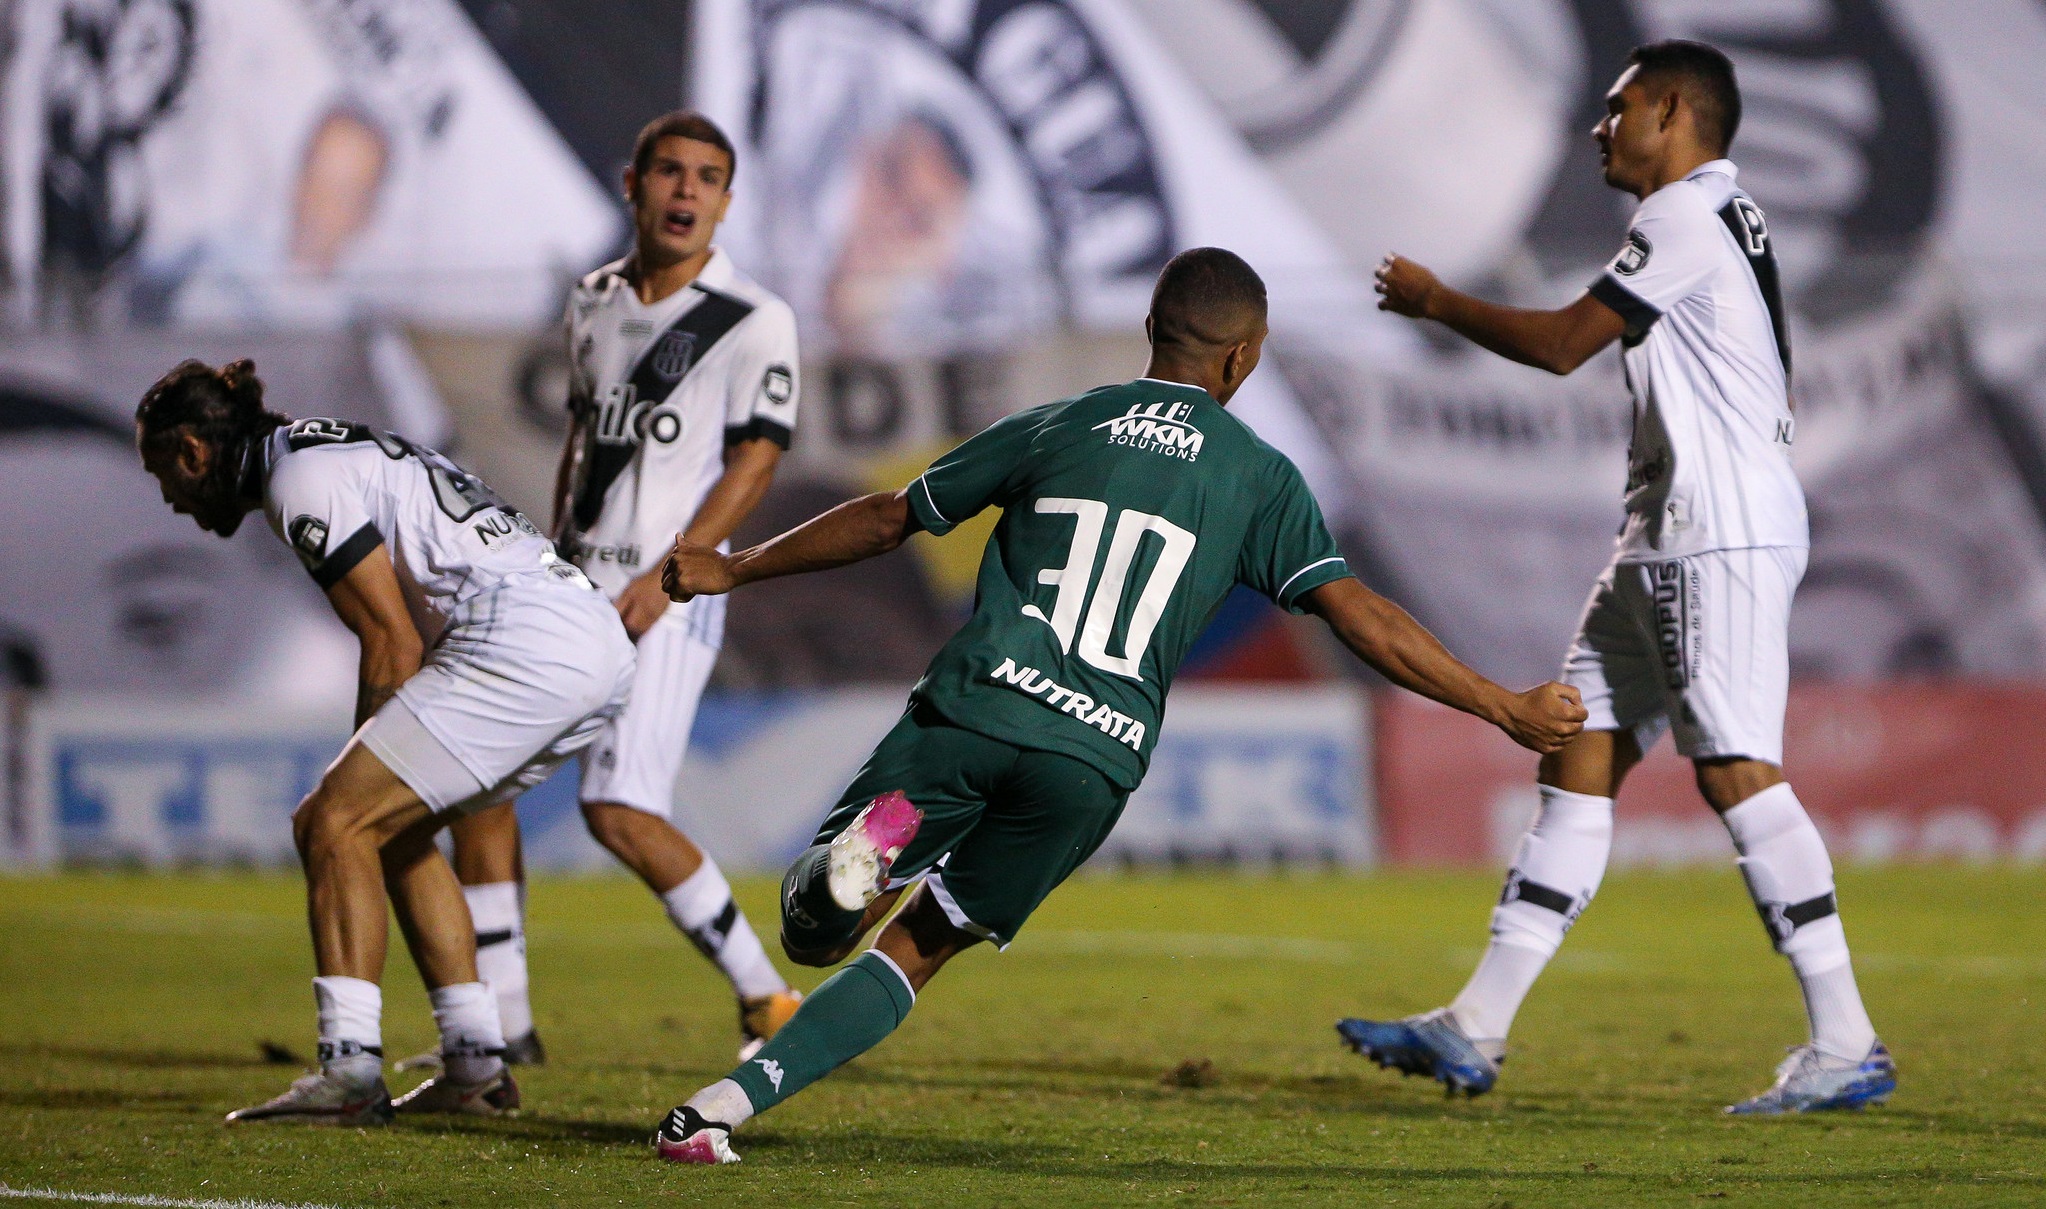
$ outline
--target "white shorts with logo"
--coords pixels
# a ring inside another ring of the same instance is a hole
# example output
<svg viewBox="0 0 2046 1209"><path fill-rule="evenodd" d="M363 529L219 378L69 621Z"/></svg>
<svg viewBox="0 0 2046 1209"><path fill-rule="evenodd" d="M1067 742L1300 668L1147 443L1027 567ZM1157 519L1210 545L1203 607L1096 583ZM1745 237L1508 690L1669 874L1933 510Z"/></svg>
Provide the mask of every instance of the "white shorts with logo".
<svg viewBox="0 0 2046 1209"><path fill-rule="evenodd" d="M635 653L614 608L598 591L547 577L512 578L460 605L419 669L350 741L368 747L435 812L471 813L508 800L543 781L566 760L589 745L605 725L625 708L634 679Z"/></svg>
<svg viewBox="0 0 2046 1209"><path fill-rule="evenodd" d="M686 603L672 606L638 640L638 673L631 700L620 714L607 722L582 758L581 802L615 803L665 818L670 816L698 705L719 655L724 617L724 597L698 597Z"/></svg>
<svg viewBox="0 0 2046 1209"><path fill-rule="evenodd" d="M1673 729L1678 751L1687 758L1741 757L1781 765L1789 678L1788 628L1792 599L1807 564L1806 548L1765 547L1719 551L1653 562L1615 561L1601 576L1590 595L1577 636L1565 658L1561 680L1580 689L1588 715L1585 730L1630 730L1645 754L1666 728Z"/></svg>

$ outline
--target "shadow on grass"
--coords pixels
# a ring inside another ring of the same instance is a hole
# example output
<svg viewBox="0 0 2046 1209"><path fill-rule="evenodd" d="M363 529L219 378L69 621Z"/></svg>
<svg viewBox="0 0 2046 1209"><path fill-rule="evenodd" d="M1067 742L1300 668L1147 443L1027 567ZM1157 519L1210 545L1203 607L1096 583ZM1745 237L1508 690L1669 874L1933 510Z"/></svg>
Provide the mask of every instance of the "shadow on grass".
<svg viewBox="0 0 2046 1209"><path fill-rule="evenodd" d="M255 1052L233 1055L211 1052L184 1052L160 1049L140 1048L131 1049L109 1046L86 1046L56 1043L18 1043L0 1043L0 1059L25 1058L46 1061L71 1061L137 1069L189 1069L252 1068L276 1065Z"/></svg>
<svg viewBox="0 0 2046 1209"><path fill-rule="evenodd" d="M1976 1169L1902 1165L1843 1172L1742 1170L1738 1176L1709 1180L1666 1172L1587 1171L1573 1163L1549 1170L1531 1169L1523 1163L1494 1166L1463 1164L1434 1167L1418 1164L1333 1162L1192 1161L1168 1157L1110 1158L1097 1149L1063 1142L1009 1138L962 1139L862 1131L827 1137L762 1131L741 1133L734 1147L761 1165L964 1169L1022 1177L1099 1182L1287 1183L1369 1181L1396 1184L1514 1181L1619 1194L1626 1188L1645 1185L1658 1189L1733 1182L1763 1187L1876 1188L1892 1191L1919 1183L2046 1189L2046 1177L2027 1173L1986 1173Z"/></svg>
<svg viewBox="0 0 2046 1209"><path fill-rule="evenodd" d="M1498 1097L1481 1101L1428 1094L1426 1085L1402 1088L1399 1083L1365 1074L1328 1074L1279 1077L1222 1069L1213 1085L1191 1089L1171 1084L1166 1067L1110 1060L1091 1063L1031 1062L980 1061L956 1066L911 1068L846 1066L831 1075L836 1081L877 1086L984 1094L1014 1092L1095 1097L1111 1084L1120 1099L1147 1103L1247 1107L1293 1107L1403 1119L1476 1119L1496 1116L1517 1106ZM1591 1122L1602 1129L1609 1121Z"/></svg>
<svg viewBox="0 0 2046 1209"><path fill-rule="evenodd" d="M450 1134L511 1141L571 1143L606 1146L628 1145L649 1149L657 1122L623 1122L539 1115L527 1111L511 1118L488 1118L453 1115L399 1115L392 1128L412 1132L442 1135Z"/></svg>
<svg viewBox="0 0 2046 1209"><path fill-rule="evenodd" d="M0 1108L20 1108L54 1110L88 1110L133 1108L143 1106L206 1113L206 1107L185 1094L174 1092L139 1092L100 1088L39 1087L30 1088L0 1089Z"/></svg>

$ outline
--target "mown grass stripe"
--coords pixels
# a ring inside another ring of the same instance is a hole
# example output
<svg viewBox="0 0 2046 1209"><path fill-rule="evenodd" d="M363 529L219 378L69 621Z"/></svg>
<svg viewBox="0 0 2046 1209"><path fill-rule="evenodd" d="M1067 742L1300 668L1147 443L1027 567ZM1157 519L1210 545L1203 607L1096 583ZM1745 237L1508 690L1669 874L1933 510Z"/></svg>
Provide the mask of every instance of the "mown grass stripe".
<svg viewBox="0 0 2046 1209"><path fill-rule="evenodd" d="M158 1207L162 1209L335 1209L331 1206L248 1199L201 1199L164 1197L147 1194L93 1193L41 1188L15 1188L0 1184L0 1198L102 1204Z"/></svg>

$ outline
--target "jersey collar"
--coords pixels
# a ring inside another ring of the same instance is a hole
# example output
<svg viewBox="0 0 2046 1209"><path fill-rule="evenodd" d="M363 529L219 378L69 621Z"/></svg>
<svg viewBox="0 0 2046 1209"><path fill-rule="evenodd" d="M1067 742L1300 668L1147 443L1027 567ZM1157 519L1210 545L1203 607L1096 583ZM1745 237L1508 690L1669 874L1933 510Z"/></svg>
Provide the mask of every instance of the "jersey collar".
<svg viewBox="0 0 2046 1209"><path fill-rule="evenodd" d="M711 255L692 285L701 285L716 289L726 289L730 287L735 275L735 269L729 257L723 252L721 247L714 244L711 249Z"/></svg>
<svg viewBox="0 0 2046 1209"><path fill-rule="evenodd" d="M289 424L278 427L261 440L248 442L238 480L237 493L243 499L261 504L267 489L267 483L276 460L289 449Z"/></svg>
<svg viewBox="0 0 2046 1209"><path fill-rule="evenodd" d="M720 246L713 244L710 256L696 278L669 297L651 306L659 307L682 295L692 287L701 286L712 290L729 291L738 271ZM639 306L637 296L626 277L625 268L631 257L627 255L603 267L613 280L614 287L623 291Z"/></svg>
<svg viewBox="0 0 2046 1209"><path fill-rule="evenodd" d="M1134 381L1172 386L1194 391L1205 397L1213 398L1205 389L1199 386L1174 380L1143 376Z"/></svg>
<svg viewBox="0 0 2046 1209"><path fill-rule="evenodd" d="M1683 179L1690 180L1709 173L1720 173L1737 180L1738 168L1730 159L1720 158L1703 163Z"/></svg>

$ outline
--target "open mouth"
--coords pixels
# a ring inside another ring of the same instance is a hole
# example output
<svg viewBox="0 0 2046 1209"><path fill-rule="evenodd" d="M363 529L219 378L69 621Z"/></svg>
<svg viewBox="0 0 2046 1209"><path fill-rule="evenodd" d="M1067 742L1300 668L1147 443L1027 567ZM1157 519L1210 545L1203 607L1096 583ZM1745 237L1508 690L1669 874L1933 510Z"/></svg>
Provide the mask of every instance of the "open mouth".
<svg viewBox="0 0 2046 1209"><path fill-rule="evenodd" d="M670 211L662 219L662 228L666 233L677 236L686 236L692 232L697 222L697 215L686 211Z"/></svg>

